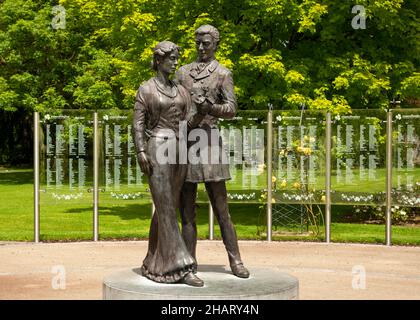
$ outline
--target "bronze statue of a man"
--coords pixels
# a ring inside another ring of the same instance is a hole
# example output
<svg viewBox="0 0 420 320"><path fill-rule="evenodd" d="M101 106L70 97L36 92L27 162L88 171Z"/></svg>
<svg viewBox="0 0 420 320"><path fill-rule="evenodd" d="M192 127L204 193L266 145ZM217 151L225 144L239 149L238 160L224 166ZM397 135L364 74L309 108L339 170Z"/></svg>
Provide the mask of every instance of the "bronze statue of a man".
<svg viewBox="0 0 420 320"><path fill-rule="evenodd" d="M192 94L199 92L204 92L205 99L200 108L200 113L206 114L198 127L206 132L209 138L207 146L208 154L219 154L218 161L209 158L209 161L202 161L197 164L188 163L187 176L182 191L181 207L182 227L182 235L185 243L191 255L196 258L197 229L195 220L196 216L195 205L198 183L204 183L215 215L219 224L224 244L227 250L230 266L234 275L243 278L249 278L249 271L244 267L239 250L236 232L230 217L227 200L227 193L225 181L230 179L229 163L221 159L224 152L221 138L219 133L216 143L210 138L216 129L218 134L218 118L230 119L234 117L237 105L234 88L232 73L215 59L215 54L220 39L218 30L210 25L202 25L195 31L196 47L198 54L198 60L182 67L176 72L175 81L183 86Z"/></svg>

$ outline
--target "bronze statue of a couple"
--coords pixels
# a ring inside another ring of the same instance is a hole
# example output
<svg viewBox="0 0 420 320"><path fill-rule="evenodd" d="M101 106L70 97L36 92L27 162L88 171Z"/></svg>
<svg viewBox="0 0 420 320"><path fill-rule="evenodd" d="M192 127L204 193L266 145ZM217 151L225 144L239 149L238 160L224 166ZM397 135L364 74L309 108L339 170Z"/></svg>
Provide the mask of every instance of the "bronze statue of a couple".
<svg viewBox="0 0 420 320"><path fill-rule="evenodd" d="M142 171L148 176L150 189L155 208L150 228L148 251L142 266L142 274L151 280L162 283L182 283L192 286L200 287L205 284L197 275L196 246L197 241L196 210L197 183L204 183L214 212L219 223L224 244L226 248L232 273L239 278L249 278L249 272L244 266L240 255L236 233L229 213L225 181L230 179L228 163L205 161L197 163L162 163L159 158L159 148L163 145L177 151L177 160L181 152L178 141L180 138L179 123L183 121L187 124L188 130L200 129L209 134L216 129L219 118L229 119L235 116L237 105L234 90L232 73L214 58L220 39L218 29L209 25L203 25L195 31L196 46L198 57L195 62L181 67L176 73L173 82L169 76L175 72L178 63L179 47L170 41L163 41L156 45L153 52L152 68L156 71L156 76L141 84L137 92L134 110L133 129L138 161ZM216 145L209 139L206 147L211 155L212 148L216 148L220 156L224 152L220 136ZM182 221L182 233L179 229L177 214L179 208ZM174 133L168 136L168 130Z"/></svg>

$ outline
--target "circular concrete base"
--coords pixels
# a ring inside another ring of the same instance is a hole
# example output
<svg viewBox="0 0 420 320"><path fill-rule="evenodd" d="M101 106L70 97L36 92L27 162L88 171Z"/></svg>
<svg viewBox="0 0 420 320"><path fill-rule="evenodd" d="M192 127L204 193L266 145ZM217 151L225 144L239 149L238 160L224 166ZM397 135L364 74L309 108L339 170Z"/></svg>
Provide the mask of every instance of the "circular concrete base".
<svg viewBox="0 0 420 320"><path fill-rule="evenodd" d="M230 270L226 270L221 266L201 266L198 270L197 276L201 278L205 283L204 287L193 287L183 284L163 284L154 282L141 275L140 268L128 269L113 274L105 278L103 284L103 299L108 300L267 300L283 300L298 299L298 281L296 278L284 273L272 269L250 268L251 277L247 279L242 279L233 275Z"/></svg>

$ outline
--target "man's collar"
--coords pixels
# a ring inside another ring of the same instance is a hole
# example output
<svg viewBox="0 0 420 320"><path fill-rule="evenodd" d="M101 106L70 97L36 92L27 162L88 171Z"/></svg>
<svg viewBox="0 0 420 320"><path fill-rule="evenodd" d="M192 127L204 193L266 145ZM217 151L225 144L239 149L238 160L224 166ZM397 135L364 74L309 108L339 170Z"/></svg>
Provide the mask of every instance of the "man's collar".
<svg viewBox="0 0 420 320"><path fill-rule="evenodd" d="M207 77L217 68L219 64L217 60L215 59L207 66L204 69L199 75L197 71L197 66L199 63L198 61L194 62L194 63L191 69L190 74L194 79L201 79Z"/></svg>
<svg viewBox="0 0 420 320"><path fill-rule="evenodd" d="M208 66L207 68L210 73L211 73L216 69L219 64L217 60L215 58Z"/></svg>

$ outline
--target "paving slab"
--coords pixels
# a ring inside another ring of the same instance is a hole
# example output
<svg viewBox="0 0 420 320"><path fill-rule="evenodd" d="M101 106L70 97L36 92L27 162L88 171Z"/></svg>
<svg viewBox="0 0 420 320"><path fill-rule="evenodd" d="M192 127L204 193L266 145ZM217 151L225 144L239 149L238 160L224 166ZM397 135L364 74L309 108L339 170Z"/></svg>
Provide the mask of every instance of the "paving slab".
<svg viewBox="0 0 420 320"><path fill-rule="evenodd" d="M299 299L420 299L420 247L350 244L307 242L287 242L239 241L242 257L247 268L267 268L292 275L299 280ZM147 251L147 241L102 241L98 242L42 243L4 242L0 243L0 299L103 299L102 287L104 278L120 270L140 266ZM218 240L203 240L198 242L197 251L197 259L200 267L228 268L228 259L223 243Z"/></svg>

